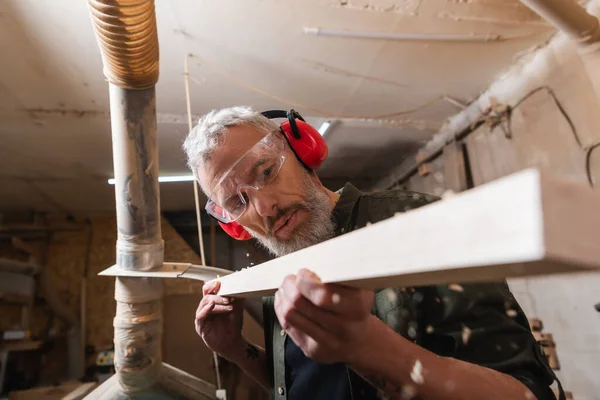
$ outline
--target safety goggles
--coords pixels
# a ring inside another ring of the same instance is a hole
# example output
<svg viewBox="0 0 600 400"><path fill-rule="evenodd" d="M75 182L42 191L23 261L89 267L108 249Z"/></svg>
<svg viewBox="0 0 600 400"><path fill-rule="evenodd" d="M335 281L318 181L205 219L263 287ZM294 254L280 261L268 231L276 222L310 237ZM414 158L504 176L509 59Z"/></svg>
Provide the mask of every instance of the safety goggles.
<svg viewBox="0 0 600 400"><path fill-rule="evenodd" d="M210 195L205 208L209 214L224 223L231 223L240 218L246 210L249 202L249 193L260 189L274 181L278 175L285 160L285 141L279 133L274 132L264 137L250 149L232 166L222 176Z"/></svg>

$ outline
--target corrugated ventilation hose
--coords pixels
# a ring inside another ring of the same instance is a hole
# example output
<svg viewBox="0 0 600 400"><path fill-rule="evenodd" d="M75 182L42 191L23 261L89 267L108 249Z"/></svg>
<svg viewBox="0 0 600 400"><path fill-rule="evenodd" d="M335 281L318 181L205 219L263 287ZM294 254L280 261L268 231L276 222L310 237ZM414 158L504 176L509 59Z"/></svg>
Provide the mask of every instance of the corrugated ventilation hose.
<svg viewBox="0 0 600 400"><path fill-rule="evenodd" d="M145 89L155 85L159 75L159 52L154 0L87 0L93 25L102 55L105 75L109 82L122 88L131 89Z"/></svg>

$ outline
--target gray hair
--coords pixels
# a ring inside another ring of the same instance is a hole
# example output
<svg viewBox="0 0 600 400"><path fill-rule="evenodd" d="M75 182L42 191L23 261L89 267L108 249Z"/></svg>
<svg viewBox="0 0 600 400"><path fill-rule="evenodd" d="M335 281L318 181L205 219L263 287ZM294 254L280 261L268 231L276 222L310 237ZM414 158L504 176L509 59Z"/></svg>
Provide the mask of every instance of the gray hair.
<svg viewBox="0 0 600 400"><path fill-rule="evenodd" d="M197 124L187 136L183 144L183 149L187 157L187 164L197 179L197 171L210 159L211 155L223 141L223 138L229 127L244 125L251 125L266 135L278 129L278 125L250 107L246 106L236 106L211 111L200 118Z"/></svg>

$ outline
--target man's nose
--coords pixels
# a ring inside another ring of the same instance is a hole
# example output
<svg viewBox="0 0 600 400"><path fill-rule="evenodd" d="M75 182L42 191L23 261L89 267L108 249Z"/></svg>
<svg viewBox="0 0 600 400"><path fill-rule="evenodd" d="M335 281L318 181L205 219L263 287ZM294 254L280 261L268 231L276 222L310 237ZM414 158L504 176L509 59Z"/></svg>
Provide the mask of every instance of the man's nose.
<svg viewBox="0 0 600 400"><path fill-rule="evenodd" d="M267 191L263 190L255 190L251 189L247 191L247 195L255 209L258 214L263 217L274 217L277 213L277 202L274 196Z"/></svg>

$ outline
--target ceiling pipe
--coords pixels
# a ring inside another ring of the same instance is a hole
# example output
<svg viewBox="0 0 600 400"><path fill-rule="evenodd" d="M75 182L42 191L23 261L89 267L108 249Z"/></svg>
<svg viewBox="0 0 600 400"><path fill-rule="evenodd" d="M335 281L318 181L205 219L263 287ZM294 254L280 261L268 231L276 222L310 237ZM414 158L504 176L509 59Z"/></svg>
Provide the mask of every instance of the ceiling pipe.
<svg viewBox="0 0 600 400"><path fill-rule="evenodd" d="M471 34L439 34L417 33L378 32L374 31L359 31L332 29L327 29L316 27L304 27L302 32L308 35L336 37L348 38L369 39L394 40L405 41L430 41L453 42L482 42L501 41L509 39L519 38L521 37L506 37L496 34L487 34L483 35Z"/></svg>
<svg viewBox="0 0 600 400"><path fill-rule="evenodd" d="M597 18L591 15L582 7L572 0L522 0L520 1L558 29L566 33L582 45L594 43L600 40L600 36L599 23Z"/></svg>
<svg viewBox="0 0 600 400"><path fill-rule="evenodd" d="M583 8L573 0L522 0L520 1L557 28L571 37L578 45L578 49L585 69L591 82L599 102L600 102L600 22L598 18L600 14L600 1L593 0L588 3L588 9Z"/></svg>

